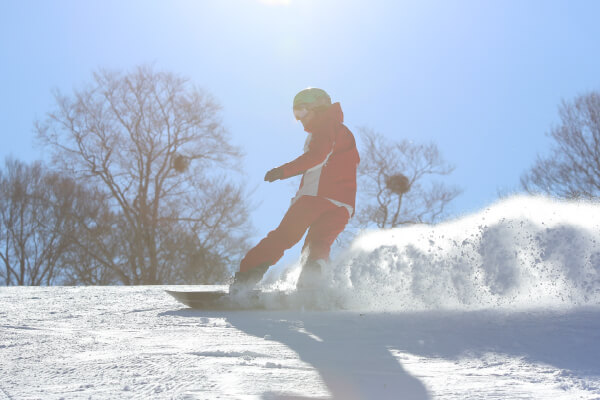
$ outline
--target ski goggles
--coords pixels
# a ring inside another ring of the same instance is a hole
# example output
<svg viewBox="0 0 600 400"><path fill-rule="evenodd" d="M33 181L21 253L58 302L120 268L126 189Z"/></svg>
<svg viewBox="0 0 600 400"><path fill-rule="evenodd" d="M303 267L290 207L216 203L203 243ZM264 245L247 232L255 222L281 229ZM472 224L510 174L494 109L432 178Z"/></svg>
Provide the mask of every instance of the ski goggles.
<svg viewBox="0 0 600 400"><path fill-rule="evenodd" d="M305 106L301 107L292 109L296 120L300 120L304 118L308 114L310 110Z"/></svg>

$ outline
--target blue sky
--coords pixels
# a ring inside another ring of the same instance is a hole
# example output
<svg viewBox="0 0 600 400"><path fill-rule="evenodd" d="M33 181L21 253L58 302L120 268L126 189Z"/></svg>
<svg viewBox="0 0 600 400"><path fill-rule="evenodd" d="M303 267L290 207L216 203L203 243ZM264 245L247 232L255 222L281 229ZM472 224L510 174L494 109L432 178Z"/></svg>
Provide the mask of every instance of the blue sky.
<svg viewBox="0 0 600 400"><path fill-rule="evenodd" d="M306 135L291 113L291 101L296 92L308 86L322 87L342 104L349 129L367 126L391 138L436 143L446 159L458 167L446 180L465 189L450 210L455 215L478 211L496 200L498 192L518 187L520 176L540 154L547 152L551 143L545 134L558 120L557 105L579 94L600 89L600 1L423 1L339 0L75 1L0 0L0 159L10 155L26 161L43 158L43 149L33 145L33 121L53 108L52 88L67 93L89 81L94 70L105 68L128 70L140 64L154 63L155 67L182 74L215 96L223 107L223 122L245 154L243 166L256 208L252 216L258 238L276 226L288 205L295 188L283 182L269 184L261 181L266 171L298 156Z"/></svg>

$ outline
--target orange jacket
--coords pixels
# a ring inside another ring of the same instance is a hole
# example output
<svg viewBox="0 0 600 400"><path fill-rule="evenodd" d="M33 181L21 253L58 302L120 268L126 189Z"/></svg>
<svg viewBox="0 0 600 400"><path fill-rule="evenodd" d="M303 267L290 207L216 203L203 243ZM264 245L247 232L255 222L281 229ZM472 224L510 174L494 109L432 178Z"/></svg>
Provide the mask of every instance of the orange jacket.
<svg viewBox="0 0 600 400"><path fill-rule="evenodd" d="M304 153L294 160L281 166L283 173L283 178L303 174L299 189L293 202L305 195L324 197L348 208L350 215L354 214L356 191L356 173L360 159L353 134L343 123L343 113L339 103L334 103L326 110L316 115L314 119L306 125L305 129L309 134L305 144Z"/></svg>

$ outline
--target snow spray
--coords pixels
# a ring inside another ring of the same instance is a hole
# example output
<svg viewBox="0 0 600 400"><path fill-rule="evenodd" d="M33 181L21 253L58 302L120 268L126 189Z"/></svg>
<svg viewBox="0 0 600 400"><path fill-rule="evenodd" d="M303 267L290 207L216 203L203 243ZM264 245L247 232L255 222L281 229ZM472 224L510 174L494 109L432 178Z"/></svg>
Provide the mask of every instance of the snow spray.
<svg viewBox="0 0 600 400"><path fill-rule="evenodd" d="M522 309L544 307L570 307L600 304L600 203L558 201L539 197L516 196L501 201L480 212L438 225L415 225L392 229L365 232L354 241L350 249L333 260L326 274L327 286L338 304L342 302L345 308L384 311L403 311L437 309L467 310L493 308Z"/></svg>

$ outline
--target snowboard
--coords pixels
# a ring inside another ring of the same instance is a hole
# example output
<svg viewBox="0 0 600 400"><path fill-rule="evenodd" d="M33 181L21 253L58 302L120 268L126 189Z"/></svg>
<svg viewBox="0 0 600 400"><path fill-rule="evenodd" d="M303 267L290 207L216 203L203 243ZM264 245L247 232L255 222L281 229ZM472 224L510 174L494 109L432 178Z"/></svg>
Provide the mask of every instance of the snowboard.
<svg viewBox="0 0 600 400"><path fill-rule="evenodd" d="M340 299L327 294L324 288L308 288L288 290L268 290L254 289L247 292L230 295L227 286L221 285L203 286L187 288L180 290L165 290L169 295L179 302L193 309L204 310L232 310L311 310L346 309L344 302Z"/></svg>
<svg viewBox="0 0 600 400"><path fill-rule="evenodd" d="M239 294L235 296L229 294L228 291L221 289L210 290L210 289L194 291L187 290L185 291L169 290L164 290L179 302L193 309L218 310L264 309L268 305L272 308L274 303L283 301L285 294L282 292L264 292L258 289L249 291L243 294Z"/></svg>

